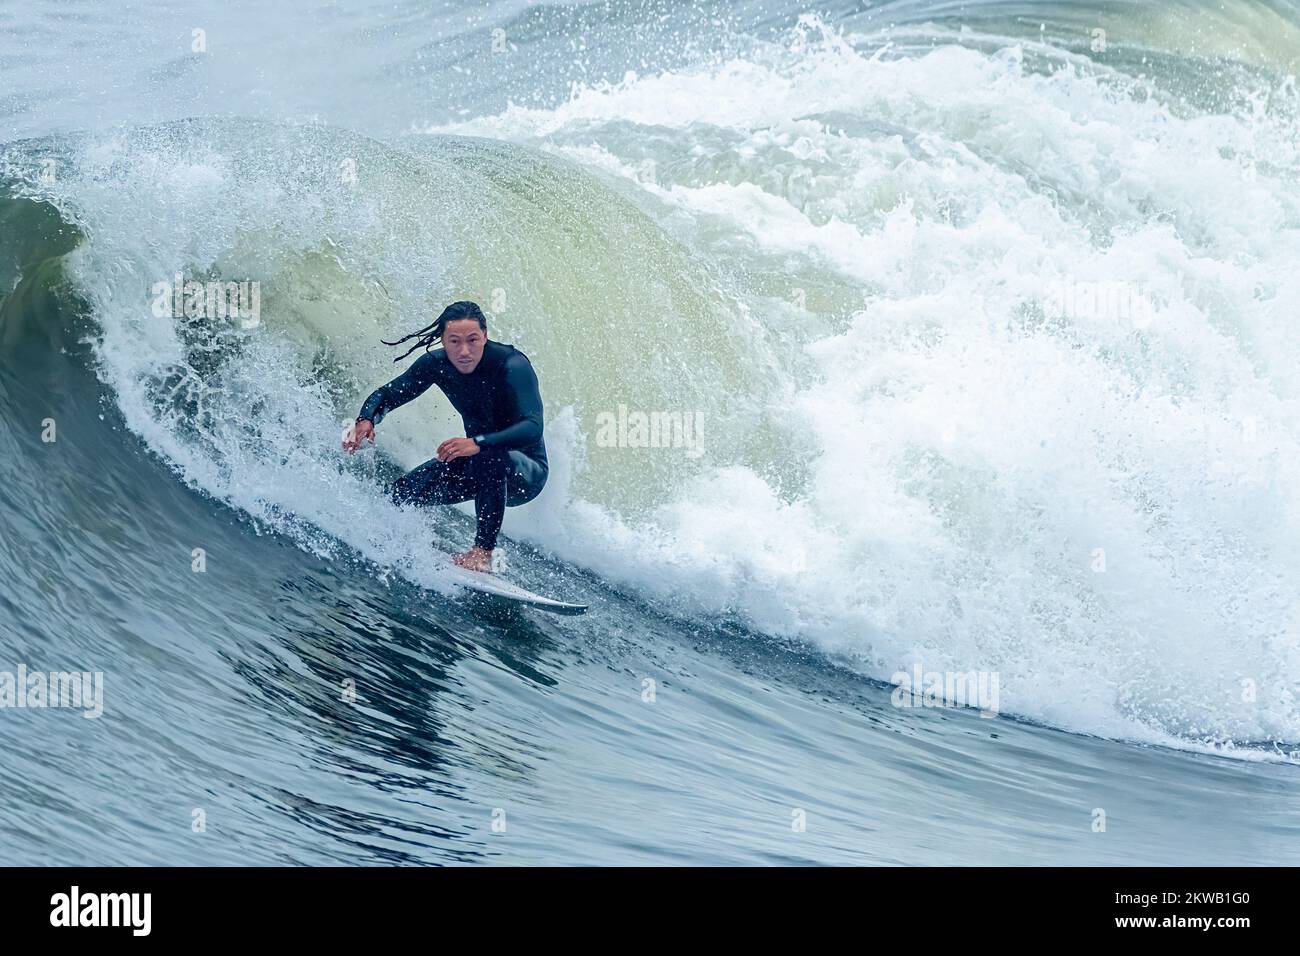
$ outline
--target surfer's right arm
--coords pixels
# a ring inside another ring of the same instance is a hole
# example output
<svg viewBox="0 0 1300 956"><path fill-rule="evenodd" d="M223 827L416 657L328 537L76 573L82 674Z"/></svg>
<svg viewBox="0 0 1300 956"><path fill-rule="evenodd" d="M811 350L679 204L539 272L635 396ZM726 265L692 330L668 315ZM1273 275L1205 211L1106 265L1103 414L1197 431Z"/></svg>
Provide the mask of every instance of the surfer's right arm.
<svg viewBox="0 0 1300 956"><path fill-rule="evenodd" d="M374 426L380 423L387 413L413 400L429 388L435 381L435 353L425 353L397 378L375 390L366 400L352 428L344 441L344 449L350 452L355 451L367 437L374 444Z"/></svg>

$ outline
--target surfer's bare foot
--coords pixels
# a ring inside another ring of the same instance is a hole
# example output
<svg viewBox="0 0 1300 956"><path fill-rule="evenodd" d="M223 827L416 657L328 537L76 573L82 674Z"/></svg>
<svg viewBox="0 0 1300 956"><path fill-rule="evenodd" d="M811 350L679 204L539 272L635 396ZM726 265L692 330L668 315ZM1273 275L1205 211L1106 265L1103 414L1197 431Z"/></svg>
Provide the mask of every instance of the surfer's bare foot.
<svg viewBox="0 0 1300 956"><path fill-rule="evenodd" d="M477 546L475 546L466 552L453 558L453 563L463 568L476 571L487 572L491 571L493 551Z"/></svg>

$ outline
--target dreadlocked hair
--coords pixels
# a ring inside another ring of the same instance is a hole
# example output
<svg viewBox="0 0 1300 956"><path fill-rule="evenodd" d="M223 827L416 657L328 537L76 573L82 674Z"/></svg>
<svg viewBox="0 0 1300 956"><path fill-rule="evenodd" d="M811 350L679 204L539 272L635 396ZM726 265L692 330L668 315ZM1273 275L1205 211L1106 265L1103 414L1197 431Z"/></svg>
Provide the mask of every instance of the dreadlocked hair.
<svg viewBox="0 0 1300 956"><path fill-rule="evenodd" d="M470 301L457 301L447 306L434 322L393 342L380 339L386 345L395 346L412 339L416 340L409 350L393 361L398 363L422 345L426 351L441 339L448 322L464 319L476 319L481 329L486 331L487 326L486 319L478 304Z"/></svg>

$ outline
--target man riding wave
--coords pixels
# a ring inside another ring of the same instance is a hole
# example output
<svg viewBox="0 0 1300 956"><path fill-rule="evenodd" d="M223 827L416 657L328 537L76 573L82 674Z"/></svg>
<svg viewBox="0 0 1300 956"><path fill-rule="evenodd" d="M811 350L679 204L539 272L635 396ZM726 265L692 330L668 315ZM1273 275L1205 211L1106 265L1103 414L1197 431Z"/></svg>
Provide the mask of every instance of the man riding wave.
<svg viewBox="0 0 1300 956"><path fill-rule="evenodd" d="M396 504L443 505L474 500L477 529L473 547L453 559L459 566L478 571L489 571L506 508L530 502L544 487L549 470L543 438L543 407L536 375L528 358L512 346L487 340L487 321L477 303L460 301L450 304L431 325L387 345L417 340L397 362L422 345L427 349L403 374L372 392L343 441L343 449L353 454L367 438L373 445L375 428L386 414L418 397L436 383L462 417L466 437L443 440L434 458L413 469L384 489ZM440 339L444 347L428 351Z"/></svg>

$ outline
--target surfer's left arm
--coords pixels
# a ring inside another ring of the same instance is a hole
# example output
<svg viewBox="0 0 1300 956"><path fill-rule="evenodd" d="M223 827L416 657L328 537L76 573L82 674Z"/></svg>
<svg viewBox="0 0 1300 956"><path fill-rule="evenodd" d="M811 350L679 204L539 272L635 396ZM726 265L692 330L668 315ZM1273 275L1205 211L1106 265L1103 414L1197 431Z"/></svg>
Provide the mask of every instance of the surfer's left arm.
<svg viewBox="0 0 1300 956"><path fill-rule="evenodd" d="M514 355L509 360L506 370L505 382L515 405L515 422L500 431L475 437L479 447L497 447L505 449L517 449L526 448L536 443L543 436L543 406L537 377L529 360L521 355Z"/></svg>

